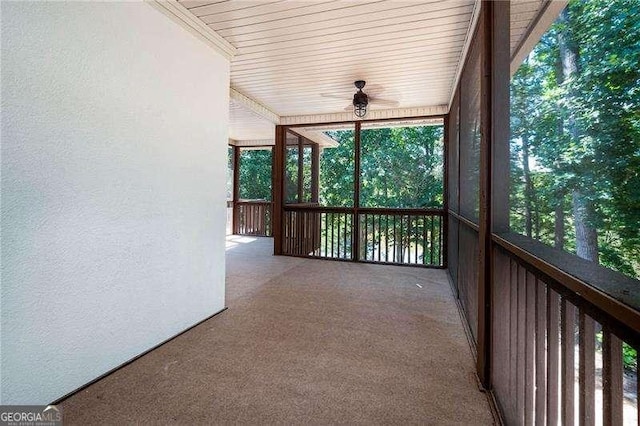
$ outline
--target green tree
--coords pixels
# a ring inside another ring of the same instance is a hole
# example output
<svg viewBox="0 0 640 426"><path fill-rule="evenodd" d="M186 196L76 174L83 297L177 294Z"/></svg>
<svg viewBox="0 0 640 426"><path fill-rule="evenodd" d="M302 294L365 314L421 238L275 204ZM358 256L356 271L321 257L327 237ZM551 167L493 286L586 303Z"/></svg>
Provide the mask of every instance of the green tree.
<svg viewBox="0 0 640 426"><path fill-rule="evenodd" d="M512 228L634 277L640 275L640 94L640 23L635 0L621 0L612 2L590 1L571 1L559 20L548 31L512 80Z"/></svg>
<svg viewBox="0 0 640 426"><path fill-rule="evenodd" d="M271 149L241 149L239 167L239 195L240 199L255 200L271 200L272 187L272 154Z"/></svg>

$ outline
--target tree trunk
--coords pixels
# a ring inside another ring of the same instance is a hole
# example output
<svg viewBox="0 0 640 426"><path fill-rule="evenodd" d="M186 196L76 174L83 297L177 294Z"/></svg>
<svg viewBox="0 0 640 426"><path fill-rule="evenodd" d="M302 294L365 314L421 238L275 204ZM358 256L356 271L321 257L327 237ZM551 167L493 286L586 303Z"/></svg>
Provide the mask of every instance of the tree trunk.
<svg viewBox="0 0 640 426"><path fill-rule="evenodd" d="M564 196L561 190L557 190L555 196L556 200L555 201L554 233L554 247L561 249L564 249L564 239L565 229L564 223L565 219L564 202Z"/></svg>
<svg viewBox="0 0 640 426"><path fill-rule="evenodd" d="M586 194L587 190L584 186L577 182L572 192L572 198L574 221L576 236L577 256L598 263L598 258L597 230L593 227L594 208L593 203ZM572 84L571 79L579 76L579 55L578 48L572 38L570 27L570 18L569 11L565 7L560 16L560 20L563 24L562 28L558 33L558 39L563 78L565 83ZM571 139L579 142L582 133L573 111L569 108L566 125ZM570 99L576 95L570 89L567 94Z"/></svg>
<svg viewBox="0 0 640 426"><path fill-rule="evenodd" d="M593 203L586 201L585 196L577 189L572 192L573 204L573 212L575 224L577 255L582 258L597 263L599 262L597 231L590 222L594 215L593 208Z"/></svg>
<svg viewBox="0 0 640 426"><path fill-rule="evenodd" d="M561 186L557 186L554 192L555 203L554 214L554 247L563 250L564 248L565 230L565 201L564 203L565 191ZM556 82L559 88L564 82L562 62L558 55L555 66L556 66ZM556 128L556 133L558 137L561 137L564 131L564 122L562 116L558 114ZM555 170L560 170L560 165L556 160L555 165Z"/></svg>
<svg viewBox="0 0 640 426"><path fill-rule="evenodd" d="M524 194L525 200L525 229L527 237L532 237L533 223L532 214L534 199L534 190L529 165L529 142L527 136L523 136L522 141L523 174L525 182Z"/></svg>

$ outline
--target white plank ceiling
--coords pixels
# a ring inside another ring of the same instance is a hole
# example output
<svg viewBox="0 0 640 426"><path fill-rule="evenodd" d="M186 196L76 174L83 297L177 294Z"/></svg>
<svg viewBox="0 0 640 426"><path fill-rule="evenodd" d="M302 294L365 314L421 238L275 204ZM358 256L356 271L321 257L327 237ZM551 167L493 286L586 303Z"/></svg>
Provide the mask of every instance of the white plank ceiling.
<svg viewBox="0 0 640 426"><path fill-rule="evenodd" d="M273 139L275 134L275 124L269 121L232 99L230 102L230 119L229 138L235 141L255 141L255 144L261 144L257 141L268 139Z"/></svg>
<svg viewBox="0 0 640 426"><path fill-rule="evenodd" d="M547 2L544 0L513 0L510 9L511 16L510 41L511 53L512 55L523 40L527 33L530 26L543 6Z"/></svg>
<svg viewBox="0 0 640 426"><path fill-rule="evenodd" d="M261 0L181 0L179 3L238 50L231 63L231 87L281 116L317 115L344 112L354 92L353 81L360 79L367 80L366 93L397 102L397 108L412 108L448 105L470 31L476 0ZM231 138L239 140L273 138L273 125L255 114L244 110L247 106L231 104ZM512 49L516 47L543 1L519 1L515 2L512 12ZM388 109L388 105L371 104L371 108ZM320 94L340 96L344 99L334 99Z"/></svg>

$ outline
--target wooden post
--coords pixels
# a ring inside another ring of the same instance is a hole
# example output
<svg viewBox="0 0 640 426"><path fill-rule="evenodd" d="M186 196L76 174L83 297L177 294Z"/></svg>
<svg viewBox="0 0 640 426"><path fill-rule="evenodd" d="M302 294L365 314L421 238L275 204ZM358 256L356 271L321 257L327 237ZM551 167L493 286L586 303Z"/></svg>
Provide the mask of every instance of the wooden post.
<svg viewBox="0 0 640 426"><path fill-rule="evenodd" d="M444 118L443 133L443 209L444 213L441 219L443 222L442 232L443 234L441 239L442 243L440 250L442 250L443 267L448 268L448 241L449 235L448 231L449 221L449 183L448 179L449 169L449 151L450 137L449 133L450 129L450 117L448 113Z"/></svg>
<svg viewBox="0 0 640 426"><path fill-rule="evenodd" d="M304 157L303 159L304 149L303 140L302 136L298 136L298 162L297 185L297 203L303 203L304 201Z"/></svg>
<svg viewBox="0 0 640 426"><path fill-rule="evenodd" d="M318 204L319 198L319 165L320 151L319 147L317 143L312 143L312 166L311 170L312 174L311 189L312 192L311 197L311 201Z"/></svg>
<svg viewBox="0 0 640 426"><path fill-rule="evenodd" d="M480 23L483 33L481 63L482 76L481 85L481 127L480 166L479 253L479 267L478 282L477 373L484 389L491 390L491 329L493 276L492 235L494 229L502 229L508 222L508 193L504 189L509 179L508 147L509 123L509 80L510 76L509 37L509 23L510 17L509 2L498 2L482 0ZM496 194L498 190L504 191L501 195Z"/></svg>
<svg viewBox="0 0 640 426"><path fill-rule="evenodd" d="M353 261L360 261L360 222L359 218L360 196L360 172L361 132L361 122L357 121L355 124L354 145L354 191L352 229L352 255Z"/></svg>
<svg viewBox="0 0 640 426"><path fill-rule="evenodd" d="M238 234L240 225L239 220L239 208L238 204L239 196L239 181L240 169L239 171L240 163L240 148L237 146L233 146L233 198L232 203L233 207L232 214L232 234Z"/></svg>
<svg viewBox="0 0 640 426"><path fill-rule="evenodd" d="M285 144L286 128L277 124L275 132L275 145L273 149L272 162L272 203L273 208L272 213L272 230L274 241L274 255L282 255L283 251L283 226L284 182L284 158L286 146Z"/></svg>

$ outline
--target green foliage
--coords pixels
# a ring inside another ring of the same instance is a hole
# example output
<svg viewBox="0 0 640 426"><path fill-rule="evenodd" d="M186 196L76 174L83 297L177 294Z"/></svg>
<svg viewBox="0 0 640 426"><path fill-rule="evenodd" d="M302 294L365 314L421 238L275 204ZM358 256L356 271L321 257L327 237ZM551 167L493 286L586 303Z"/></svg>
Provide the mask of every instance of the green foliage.
<svg viewBox="0 0 640 426"><path fill-rule="evenodd" d="M637 0L604 1L600 0L573 1L568 4L567 19L556 22L545 35L514 76L511 83L512 114L511 121L511 226L514 231L528 234L550 245L562 240L565 250L576 250L575 219L572 209L572 193L579 192L594 209L587 223L597 230L600 263L632 277L640 277L640 147L640 17ZM577 54L577 71L568 78L563 75L559 39L561 35L568 38ZM562 235L557 235L555 226L558 219L563 225Z"/></svg>
<svg viewBox="0 0 640 426"><path fill-rule="evenodd" d="M272 177L271 173L272 163L272 154L270 149L266 150L250 150L244 149L240 151L240 163L239 167L240 171L239 180L239 195L240 199L255 200L271 200L271 185Z"/></svg>
<svg viewBox="0 0 640 426"><path fill-rule="evenodd" d="M636 371L638 364L638 358L637 351L627 343L623 342L622 345L622 356L623 364L624 368L630 371ZM602 350L603 338L603 333L604 332L600 331L596 333L597 350L600 351Z"/></svg>
<svg viewBox="0 0 640 426"><path fill-rule="evenodd" d="M394 207L399 208L442 207L443 201L443 126L418 126L410 127L384 128L364 130L361 135L361 205L368 207ZM324 206L347 207L353 206L354 186L354 130L338 130L326 132L329 136L338 142L338 147L323 149L320 160L319 202ZM240 160L240 199L271 199L271 150L242 150ZM285 198L288 203L298 203L298 146L287 147L285 162ZM311 202L311 146L303 146L303 202Z"/></svg>
<svg viewBox="0 0 640 426"><path fill-rule="evenodd" d="M353 207L354 179L354 131L350 130L340 130L338 131L330 131L326 134L335 140L340 144L337 147L324 149L321 155L320 168L319 201L321 205L337 207Z"/></svg>
<svg viewBox="0 0 640 426"><path fill-rule="evenodd" d="M386 128L363 130L361 136L361 207L417 208L442 207L443 203L443 153L442 144L443 128L438 126Z"/></svg>
<svg viewBox="0 0 640 426"><path fill-rule="evenodd" d="M443 202L443 126L417 126L407 127L366 129L361 132L361 171L360 206L367 207L412 208L442 207ZM325 149L322 155L320 177L320 201L322 205L337 206L352 206L354 189L354 131L328 131L329 136L339 142L339 147Z"/></svg>

